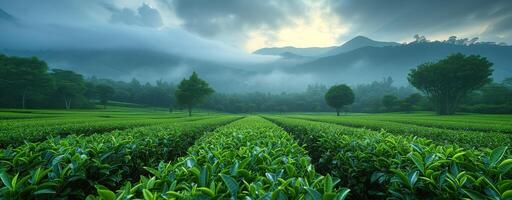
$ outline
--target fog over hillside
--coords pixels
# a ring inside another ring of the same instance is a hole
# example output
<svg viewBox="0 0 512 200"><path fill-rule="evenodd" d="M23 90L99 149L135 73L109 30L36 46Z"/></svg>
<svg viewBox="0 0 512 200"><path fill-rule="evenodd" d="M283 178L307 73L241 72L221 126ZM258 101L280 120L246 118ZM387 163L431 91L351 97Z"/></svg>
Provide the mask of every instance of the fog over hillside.
<svg viewBox="0 0 512 200"><path fill-rule="evenodd" d="M512 76L512 47L506 44L512 43L512 16L506 11L512 8L510 1L492 0L484 4L479 1L427 2L421 1L376 3L375 7L353 1L275 1L271 0L244 2L238 1L193 3L185 0L109 1L51 0L47 1L25 0L16 1L0 0L0 53L18 56L36 56L48 62L51 68L71 69L89 76L129 81L133 78L153 82L159 80L177 82L196 71L218 91L229 92L260 91L280 92L285 91L303 91L310 83L331 84L336 83L361 84L391 76L397 85L407 85L406 76L409 70L421 63L438 60L452 53L479 54L488 58L494 65L494 80ZM415 11L429 9L437 10L435 15ZM419 22L412 24L404 19L413 15ZM391 9L377 9L379 6ZM448 38L453 35L459 38Z"/></svg>

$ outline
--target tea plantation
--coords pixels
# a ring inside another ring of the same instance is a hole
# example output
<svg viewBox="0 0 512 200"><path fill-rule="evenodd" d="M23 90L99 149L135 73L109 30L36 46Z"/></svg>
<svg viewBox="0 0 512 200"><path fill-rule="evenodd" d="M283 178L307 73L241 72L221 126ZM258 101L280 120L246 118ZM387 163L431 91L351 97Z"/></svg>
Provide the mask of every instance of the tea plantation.
<svg viewBox="0 0 512 200"><path fill-rule="evenodd" d="M83 110L73 111L38 110L12 110L0 110L0 199L96 199L113 200L136 199L309 199L313 200L348 199L512 199L512 115L490 115L462 114L450 116L437 116L432 113L351 114L339 117L320 113L234 115L215 113L196 113L191 117L179 112L169 113L162 110L134 109Z"/></svg>

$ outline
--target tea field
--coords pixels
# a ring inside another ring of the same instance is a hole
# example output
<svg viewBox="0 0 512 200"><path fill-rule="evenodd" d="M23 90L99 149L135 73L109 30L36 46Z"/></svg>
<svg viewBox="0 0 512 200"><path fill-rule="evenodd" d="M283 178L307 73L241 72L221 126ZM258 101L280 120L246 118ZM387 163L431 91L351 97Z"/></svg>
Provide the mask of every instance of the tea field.
<svg viewBox="0 0 512 200"><path fill-rule="evenodd" d="M96 199L113 200L136 199L314 199L512 199L512 115L491 115L463 114L451 116L437 116L429 112L421 113L352 114L338 117L328 113L306 113L242 115L200 112L188 118L187 113L176 112L170 113L164 110L137 108L108 108L110 109L64 111L52 110L0 110L0 199Z"/></svg>

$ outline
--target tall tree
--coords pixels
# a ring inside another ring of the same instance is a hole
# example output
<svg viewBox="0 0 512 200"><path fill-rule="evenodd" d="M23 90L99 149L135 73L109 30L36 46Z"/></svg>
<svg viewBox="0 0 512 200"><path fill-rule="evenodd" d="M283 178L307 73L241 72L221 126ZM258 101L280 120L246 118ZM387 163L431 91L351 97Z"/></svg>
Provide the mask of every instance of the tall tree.
<svg viewBox="0 0 512 200"><path fill-rule="evenodd" d="M409 82L415 87L426 94L434 104L438 114L445 115L454 114L459 101L470 92L490 82L493 69L491 69L492 63L485 58L477 55L466 56L460 53L449 56L446 58L434 63L426 63L419 65L416 69L412 69L408 76Z"/></svg>
<svg viewBox="0 0 512 200"><path fill-rule="evenodd" d="M353 103L355 98L354 94L351 88L348 86L344 84L339 84L341 85L335 85L330 88L325 95L325 99L328 105L336 109L337 115L338 117L340 114L340 110L344 107L342 106L348 105Z"/></svg>
<svg viewBox="0 0 512 200"><path fill-rule="evenodd" d="M18 97L22 108L26 108L26 102L30 95L42 93L51 88L52 84L48 71L47 63L35 57L30 58L10 57L4 55L0 55L0 86L3 92L7 94L14 95Z"/></svg>
<svg viewBox="0 0 512 200"><path fill-rule="evenodd" d="M53 69L51 74L55 82L56 91L59 96L64 99L65 107L68 111L71 107L71 100L75 97L81 96L85 89L85 85L84 81L83 76L72 71L66 70L57 69Z"/></svg>
<svg viewBox="0 0 512 200"><path fill-rule="evenodd" d="M190 117L192 114L192 108L197 105L203 102L205 98L215 91L209 86L207 82L199 78L196 72L192 72L194 73L187 79L183 79L178 86L175 93L176 98L179 104L183 105L183 106L187 107Z"/></svg>
<svg viewBox="0 0 512 200"><path fill-rule="evenodd" d="M95 90L97 94L101 104L105 107L103 108L106 109L106 105L107 105L109 100L111 99L115 92L113 88L105 84L100 84L98 85L97 85Z"/></svg>

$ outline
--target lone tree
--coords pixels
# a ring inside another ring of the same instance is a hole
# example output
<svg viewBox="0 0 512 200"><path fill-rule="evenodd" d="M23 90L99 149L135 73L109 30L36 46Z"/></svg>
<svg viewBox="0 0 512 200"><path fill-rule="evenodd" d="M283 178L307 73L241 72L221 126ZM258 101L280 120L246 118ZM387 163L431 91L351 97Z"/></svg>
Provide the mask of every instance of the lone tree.
<svg viewBox="0 0 512 200"><path fill-rule="evenodd" d="M95 87L96 93L100 101L100 102L104 107L105 110L108 103L108 100L111 99L114 93L115 92L113 88L107 85L103 84L100 84Z"/></svg>
<svg viewBox="0 0 512 200"><path fill-rule="evenodd" d="M344 107L342 106L348 105L353 103L355 98L353 92L351 88L344 84L339 84L341 85L335 85L330 88L325 95L325 99L328 105L336 109L337 115L338 117L340 114L340 110Z"/></svg>
<svg viewBox="0 0 512 200"><path fill-rule="evenodd" d="M205 98L215 91L210 87L208 83L198 77L197 73L193 72L189 79L183 79L178 86L175 92L176 99L179 104L187 107L190 117L192 114L192 108L197 105L203 102Z"/></svg>
<svg viewBox="0 0 512 200"><path fill-rule="evenodd" d="M454 114L458 103L463 97L472 91L492 81L490 77L493 71L490 66L494 65L484 57L476 55L466 56L460 53L449 56L446 58L434 63L426 63L419 65L416 69L412 69L408 76L408 81L415 87L426 94L430 98L434 105L438 114L443 115L447 115Z"/></svg>
<svg viewBox="0 0 512 200"><path fill-rule="evenodd" d="M71 108L71 100L75 97L80 96L85 90L85 83L82 75L81 75L69 70L53 69L51 75L55 82L56 90L57 94L64 99L66 111Z"/></svg>

